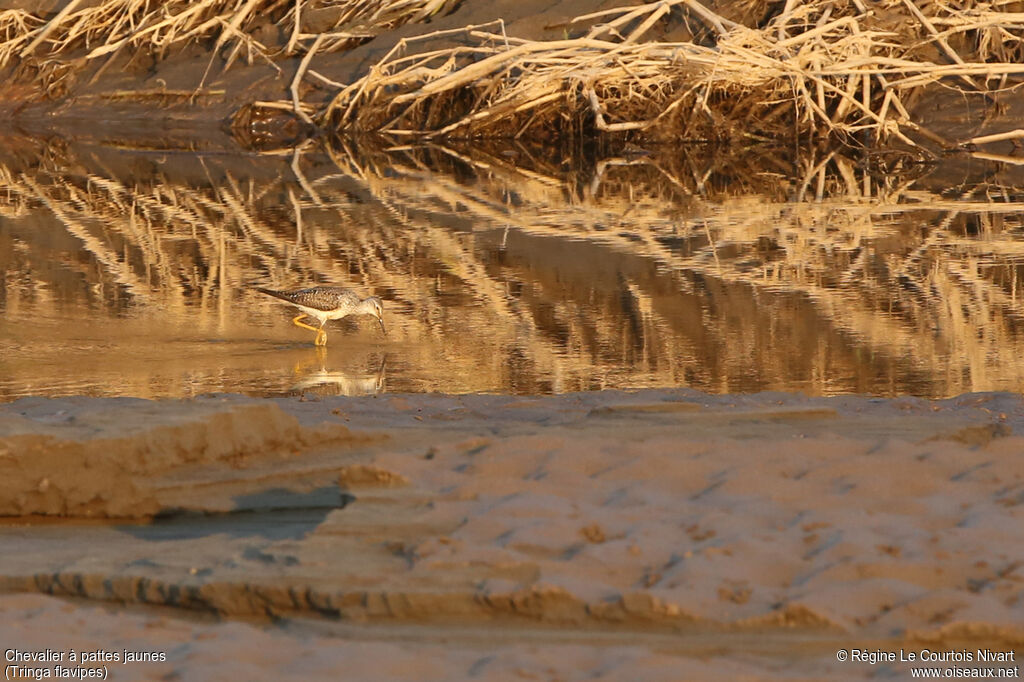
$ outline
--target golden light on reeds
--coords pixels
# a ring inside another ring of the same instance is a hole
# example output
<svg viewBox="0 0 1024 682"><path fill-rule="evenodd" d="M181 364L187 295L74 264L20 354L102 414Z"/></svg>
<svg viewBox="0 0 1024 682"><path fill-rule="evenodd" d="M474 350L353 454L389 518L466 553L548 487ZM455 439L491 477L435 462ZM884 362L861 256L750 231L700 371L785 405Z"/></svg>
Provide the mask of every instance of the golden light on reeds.
<svg viewBox="0 0 1024 682"><path fill-rule="evenodd" d="M210 57L193 88L128 89L104 93L107 98L135 99L179 97L189 101L223 91L204 89L213 74L243 60L288 78L288 97L276 101L250 100L248 105L288 111L308 126L351 134L378 133L396 140L432 140L495 137L531 140L729 140L735 143L788 139L804 150L822 145L922 149L1020 138L1019 130L949 140L924 126L911 101L931 86L991 96L1013 90L1022 74L1024 17L1010 1L960 6L903 0L779 3L752 2L717 5L721 14L695 0L670 0L605 9L565 21L561 40L531 40L508 34L502 21L417 34L397 40L381 38L391 49L357 79L343 83L317 58L359 45L403 24L422 21L453 11L455 0L413 0L318 2L311 0L207 0L152 3L147 0L105 0L87 3L69 0L54 15L33 14L20 9L0 10L0 69L6 67L16 83L31 82L48 98L65 97L81 77L94 84L113 63L142 59L157 64L196 44ZM667 41L665 24L682 21L689 37ZM298 55L302 57L295 72L285 60ZM747 17L747 25L724 15Z"/></svg>
<svg viewBox="0 0 1024 682"><path fill-rule="evenodd" d="M966 9L930 3L927 16L910 1L844 2L787 3L781 13L753 28L728 20L694 0L669 0L606 10L579 17L568 23L574 36L552 41L523 40L506 34L501 22L422 35L400 42L360 79L342 88L315 117L322 125L348 131L372 131L403 139L498 137L541 139L556 134L587 138L618 134L646 140L733 140L795 138L802 147L829 140L860 146L918 145L920 140L950 144L912 119L905 102L923 87L940 83L972 91L994 92L1020 73L1022 15L1004 11L1006 3ZM674 11L705 25L713 38L707 41L666 42L654 37L656 26Z"/></svg>
<svg viewBox="0 0 1024 682"><path fill-rule="evenodd" d="M259 61L280 72L275 59L306 51L315 40L318 52L325 53L350 48L385 30L445 12L452 0L398 0L379 2L356 0L326 3L301 0L176 0L157 2L146 0L106 0L84 3L79 0L69 0L51 17L18 9L0 10L0 68L15 63L21 73L35 72L49 97L63 96L78 72L87 71L94 81L120 56L144 54L159 62L193 44L212 40L210 63L197 87L201 87L215 62L222 58L221 70L226 71L240 58L251 64ZM314 15L316 24L312 32L304 28L303 16ZM278 32L288 36L284 44L278 44Z"/></svg>

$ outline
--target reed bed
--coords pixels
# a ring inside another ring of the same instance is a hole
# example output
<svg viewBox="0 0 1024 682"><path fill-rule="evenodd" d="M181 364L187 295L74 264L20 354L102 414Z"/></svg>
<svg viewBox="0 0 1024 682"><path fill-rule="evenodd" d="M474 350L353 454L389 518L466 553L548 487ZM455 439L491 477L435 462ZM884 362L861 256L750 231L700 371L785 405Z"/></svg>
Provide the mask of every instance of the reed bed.
<svg viewBox="0 0 1024 682"><path fill-rule="evenodd" d="M750 141L786 139L802 149L835 142L862 147L940 148L969 140L947 140L914 119L913 101L926 88L939 86L990 97L1019 86L1024 72L1024 14L1009 0L962 6L939 2L915 3L910 0L819 0L779 3L751 0L705 6L697 0L662 0L581 15L565 24L563 39L538 41L507 34L502 21L426 33L401 40L360 78L341 84L315 62L318 56L351 48L405 23L422 21L452 11L458 0L102 0L98 2L67 1L55 15L42 15L18 9L0 10L0 69L9 68L16 79L35 79L49 98L64 97L84 71L94 80L115 63L162 61L192 46L209 53L209 64L195 86L200 94L215 64L225 71L240 60L282 71L282 59L302 55L287 99L255 104L289 111L309 126L355 134L370 132L405 141L495 138L570 143L599 139L668 142L683 140ZM1024 133L1012 131L973 144L1021 138ZM759 17L741 24L728 16Z"/></svg>
<svg viewBox="0 0 1024 682"><path fill-rule="evenodd" d="M1010 11L1017 3L997 2L962 9L945 3L913 3L908 0L791 2L760 25L748 26L733 22L694 0L661 0L644 5L620 7L575 18L567 27L565 40L527 41L506 34L501 23L425 35L401 41L360 79L342 88L313 118L321 125L335 130L382 133L394 139L431 140L464 138L587 139L614 136L658 141L788 139L808 147L827 139L862 146L918 146L924 140L947 143L912 118L907 103L924 88L935 85L985 93L1016 87L1024 70L1021 64L1024 14ZM705 26L708 39L670 42L657 39L666 22L680 19ZM761 11L748 14L764 17L772 7L767 3L748 3Z"/></svg>
<svg viewBox="0 0 1024 682"><path fill-rule="evenodd" d="M275 58L305 52L315 43L319 54L348 49L380 33L411 21L418 21L449 10L454 0L121 0L84 3L79 0L68 0L56 14L48 17L18 9L0 10L0 68L14 64L21 72L46 70L48 64L60 63L70 74L97 64L104 68L121 54L134 58L142 53L160 61L192 44L207 43L212 51L211 62L222 56L224 71L241 58L252 64L258 60L277 68ZM316 20L314 28L306 28L303 18Z"/></svg>

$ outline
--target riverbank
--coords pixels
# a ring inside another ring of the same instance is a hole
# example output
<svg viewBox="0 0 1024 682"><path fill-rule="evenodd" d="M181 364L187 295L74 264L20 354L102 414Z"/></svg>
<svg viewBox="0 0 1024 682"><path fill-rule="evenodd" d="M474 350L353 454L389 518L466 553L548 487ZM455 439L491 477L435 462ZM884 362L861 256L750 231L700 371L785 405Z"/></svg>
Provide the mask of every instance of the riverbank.
<svg viewBox="0 0 1024 682"><path fill-rule="evenodd" d="M1019 16L1006 4L965 9L905 2L789 4L682 0L617 7L593 0L557 3L422 1L378 3L260 0L163 3L159 9L119 0L60 0L27 9L21 1L0 2L0 73L7 85L0 94L0 118L31 134L118 123L195 131L202 138L227 129L242 146L263 149L289 148L310 137L339 134L366 145L467 139L516 140L577 153L588 144L619 152L631 146L715 141L733 146L780 142L802 157L822 152L880 150L901 156L901 164L926 162L945 150L979 145L989 154L1014 164L1022 112L1014 92L1021 77Z"/></svg>

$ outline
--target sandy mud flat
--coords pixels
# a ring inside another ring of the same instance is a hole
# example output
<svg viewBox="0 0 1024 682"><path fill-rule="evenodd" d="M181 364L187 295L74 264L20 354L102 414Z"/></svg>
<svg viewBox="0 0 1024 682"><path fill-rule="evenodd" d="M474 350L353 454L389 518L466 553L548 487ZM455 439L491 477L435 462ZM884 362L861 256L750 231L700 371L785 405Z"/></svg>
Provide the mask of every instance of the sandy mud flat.
<svg viewBox="0 0 1024 682"><path fill-rule="evenodd" d="M356 679L837 679L910 676L910 662L839 662L839 650L1012 652L1024 644L1023 574L1024 404L1016 394L974 394L943 401L802 397L784 394L714 396L683 390L569 394L551 397L407 395L311 400L210 396L190 401L31 397L0 406L0 476L5 484L0 531L0 641L17 651L105 651L110 679L332 679L342 666ZM122 662L140 651L159 660Z"/></svg>

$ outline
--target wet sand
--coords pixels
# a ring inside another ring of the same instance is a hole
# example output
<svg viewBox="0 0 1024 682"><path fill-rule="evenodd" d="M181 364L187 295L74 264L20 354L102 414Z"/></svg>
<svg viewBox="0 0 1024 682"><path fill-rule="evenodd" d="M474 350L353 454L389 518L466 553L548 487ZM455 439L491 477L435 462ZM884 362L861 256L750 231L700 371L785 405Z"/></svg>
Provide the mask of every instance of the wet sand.
<svg viewBox="0 0 1024 682"><path fill-rule="evenodd" d="M1024 402L1013 394L976 394L943 401L800 397L786 394L712 396L685 390L569 394L553 397L402 395L314 400L210 396L191 401L27 398L0 406L0 476L5 480L0 641L20 649L162 650L167 661L112 667L110 679L330 679L342 665L358 679L843 679L909 674L908 664L839 664L837 649L918 647L1011 649L1024 645L1021 584Z"/></svg>

